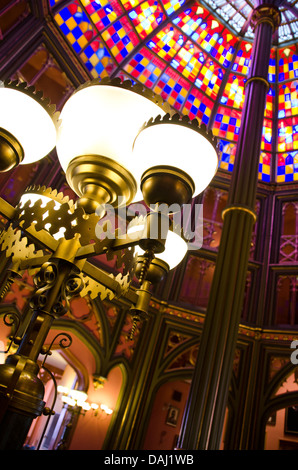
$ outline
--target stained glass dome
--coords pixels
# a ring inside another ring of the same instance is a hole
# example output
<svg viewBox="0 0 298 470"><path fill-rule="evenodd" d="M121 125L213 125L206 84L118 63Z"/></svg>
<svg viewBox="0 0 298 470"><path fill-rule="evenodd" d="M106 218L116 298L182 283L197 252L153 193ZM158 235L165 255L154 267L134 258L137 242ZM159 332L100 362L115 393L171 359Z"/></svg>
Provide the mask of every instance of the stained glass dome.
<svg viewBox="0 0 298 470"><path fill-rule="evenodd" d="M141 83L163 97L176 110L206 124L219 139L221 153L219 167L222 171L231 172L233 168L244 100L244 86L249 72L252 48L253 34L249 21L254 5L250 0L162 0L79 0L69 1L49 0L54 20L90 74L90 78L119 76ZM298 0L284 2L281 8L281 23L273 39L268 75L270 87L267 96L259 165L259 180L264 183L285 183L298 181L298 54L297 49L298 25Z"/></svg>

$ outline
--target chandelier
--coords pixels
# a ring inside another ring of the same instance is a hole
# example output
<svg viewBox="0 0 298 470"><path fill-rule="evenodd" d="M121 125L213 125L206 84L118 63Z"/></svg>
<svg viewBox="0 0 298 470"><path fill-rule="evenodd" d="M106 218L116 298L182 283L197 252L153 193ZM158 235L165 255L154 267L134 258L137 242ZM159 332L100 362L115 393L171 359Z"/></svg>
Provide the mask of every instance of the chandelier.
<svg viewBox="0 0 298 470"><path fill-rule="evenodd" d="M16 208L0 198L0 213L9 221L0 236L0 248L10 264L0 294L2 299L12 281L26 270L34 274L35 291L30 301L33 316L22 337L15 334L12 340L18 347L17 353L7 357L6 363L0 366L0 399L2 407L0 414L0 441L3 448L20 445L33 419L44 412L43 385L37 376L39 369L37 362L38 354L50 354L44 343L53 322L68 311L70 299L75 296L120 298L128 304L133 318L132 337L137 323L147 317L152 285L157 283L184 258L189 241L185 230L175 222L175 214L179 214L194 196L202 192L214 176L218 166L217 143L211 131L207 131L206 126L176 113L157 95L140 85L118 79L95 79L79 87L67 101L60 114L38 91L24 83L6 81L0 84L0 172L8 171L17 166L34 162L44 157L55 148L67 182L78 198L74 202L54 189L39 186L27 188ZM91 263L92 258L104 254L109 259L115 259L120 272L116 277ZM13 416L24 420L24 436L13 442L6 423ZM125 220L129 208L140 201L144 212L131 217L122 230L118 225L122 214ZM133 277L138 280L137 288L132 284ZM112 225L108 213L114 217ZM6 437L1 429L6 428Z"/></svg>

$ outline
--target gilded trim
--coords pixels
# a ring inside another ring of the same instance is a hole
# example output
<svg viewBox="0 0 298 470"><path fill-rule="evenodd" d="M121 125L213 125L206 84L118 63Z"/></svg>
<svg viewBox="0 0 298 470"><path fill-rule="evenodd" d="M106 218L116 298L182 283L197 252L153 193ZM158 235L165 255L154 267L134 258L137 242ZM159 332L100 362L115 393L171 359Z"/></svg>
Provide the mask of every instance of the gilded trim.
<svg viewBox="0 0 298 470"><path fill-rule="evenodd" d="M250 77L246 82L244 88L250 83L254 81L259 81L263 82L266 86L267 88L267 92L269 91L270 87L270 85L268 81L264 78L260 76L252 76L254 77Z"/></svg>
<svg viewBox="0 0 298 470"><path fill-rule="evenodd" d="M251 25L254 30L259 24L264 23L271 25L273 32L277 30L281 22L281 15L279 9L274 5L269 5L263 4L265 5L261 5L254 10L251 20Z"/></svg>
<svg viewBox="0 0 298 470"><path fill-rule="evenodd" d="M255 223L257 218L256 215L252 210L245 206L230 206L223 210L222 214L222 218L224 221L225 214L230 211L235 210L243 211L249 214L253 217Z"/></svg>

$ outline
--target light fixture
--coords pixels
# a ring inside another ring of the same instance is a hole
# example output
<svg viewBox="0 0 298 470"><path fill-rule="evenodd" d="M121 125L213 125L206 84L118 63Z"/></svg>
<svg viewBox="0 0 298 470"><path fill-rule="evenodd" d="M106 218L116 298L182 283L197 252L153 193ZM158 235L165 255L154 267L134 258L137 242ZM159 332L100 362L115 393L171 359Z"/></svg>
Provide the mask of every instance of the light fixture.
<svg viewBox="0 0 298 470"><path fill-rule="evenodd" d="M168 115L154 117L143 125L134 142L133 153L135 165L134 169L136 179L141 181L141 188L144 199L148 206L161 203L165 203L170 206L174 204L181 205L189 203L192 197L202 192L210 182L218 169L218 158L215 141L212 132L208 132L205 125L199 125L197 120L190 121L188 117L177 114L173 116Z"/></svg>
<svg viewBox="0 0 298 470"><path fill-rule="evenodd" d="M41 207L45 207L49 202L50 200L54 201L53 205L56 209L62 204L66 202L71 203L68 197L64 195L61 191L59 194L57 190L52 190L44 186L33 186L26 187L26 189L20 199L19 205L21 209L28 202L31 207L37 202L35 201L40 201Z"/></svg>
<svg viewBox="0 0 298 470"><path fill-rule="evenodd" d="M87 398L87 394L84 392L80 390L73 389L69 391L69 393L70 397L74 399L77 403L81 403L85 402Z"/></svg>
<svg viewBox="0 0 298 470"><path fill-rule="evenodd" d="M23 329L21 338L17 327L12 341L19 345L17 353L8 357L6 363L0 366L0 395L13 419L23 420L23 428L30 426L33 419L43 412L45 405L43 401L44 387L37 376L39 369L37 359L40 354L50 354L43 346L54 320L69 311L69 300L75 296L120 298L129 306L133 319L133 326L130 335L131 340L139 320L148 318L148 310L152 292L151 285L157 283L183 259L187 248L185 241L171 226L171 214L178 211L209 184L217 168L216 142L211 132L197 122L173 113L162 99L142 86L126 81L105 79L93 81L79 88L66 103L61 111L56 150L68 183L79 198L74 202L53 190L45 187L29 188L15 209L0 198L0 212L8 221L7 230L0 234L0 248L12 262L13 271L9 271L5 281L10 281L16 273L20 275L27 269L34 273L35 291L30 301L33 314L30 322ZM115 230L111 233L104 230L104 215L108 204L118 210L137 199L139 193L149 209L143 221L143 229L136 232ZM108 259L115 258L120 272L116 277L97 267L90 261L93 257L107 253ZM0 442L0 448L22 446L21 438L5 431L5 445ZM86 400L85 395L78 400L73 393L67 395L68 402L94 409ZM16 382L14 372L19 369L20 362L26 371ZM12 386L14 391L8 401L6 390ZM35 126L27 115L29 130ZM131 281L137 277L138 287ZM53 127L53 119L46 113ZM41 156L50 148L43 148ZM109 408L100 409L110 414ZM5 291L5 282L0 290Z"/></svg>
<svg viewBox="0 0 298 470"><path fill-rule="evenodd" d="M100 406L101 410L105 412L108 415L112 414L113 412L114 411L107 406L108 405L101 404Z"/></svg>
<svg viewBox="0 0 298 470"><path fill-rule="evenodd" d="M187 250L187 243L178 231L173 226L167 231L167 235L165 243L165 249L160 253L156 256L161 260L168 266L168 270L174 269L182 260L186 254ZM142 239L144 233L145 227L145 221L143 217L137 217L128 224L127 233L132 237L134 233L139 239ZM145 252L140 246L136 246L135 250L137 256L143 256Z"/></svg>
<svg viewBox="0 0 298 470"><path fill-rule="evenodd" d="M68 395L69 391L69 388L61 385L58 385L57 387L57 391L62 394Z"/></svg>
<svg viewBox="0 0 298 470"><path fill-rule="evenodd" d="M132 146L136 135L143 123L153 115L164 114L169 110L168 106L159 96L139 85L134 85L129 81L123 82L119 79L105 80L94 80L83 85L68 99L61 112L61 125L58 132L57 153L68 182L72 189L82 198L80 202L88 212L94 212L98 204L107 203L118 207L122 197L122 204L128 204L133 200L137 192L138 184L134 177L134 168L135 164L132 154Z"/></svg>
<svg viewBox="0 0 298 470"><path fill-rule="evenodd" d="M28 87L25 82L11 81L7 80L0 83L0 100L1 104L0 117L0 171L2 172L10 170L21 163L25 164L32 163L46 156L56 146L56 135L59 122L59 113L56 112L56 107L50 104L49 99L43 99L43 94L36 91L34 87Z"/></svg>
<svg viewBox="0 0 298 470"><path fill-rule="evenodd" d="M97 403L90 403L87 401L88 397L87 393L80 390L74 389L68 389L67 387L59 385L57 388L58 393L62 394L61 398L62 402L66 404L73 413L84 414L88 411L93 410L95 416L98 416L98 411L99 409L107 415L113 414L113 410L108 407L107 405L103 404L98 405Z"/></svg>

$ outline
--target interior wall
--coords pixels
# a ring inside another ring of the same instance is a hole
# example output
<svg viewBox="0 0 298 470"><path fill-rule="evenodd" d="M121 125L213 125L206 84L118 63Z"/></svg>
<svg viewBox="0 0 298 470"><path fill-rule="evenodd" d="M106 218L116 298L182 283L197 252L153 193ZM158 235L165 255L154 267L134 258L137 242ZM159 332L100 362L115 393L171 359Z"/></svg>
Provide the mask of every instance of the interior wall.
<svg viewBox="0 0 298 470"><path fill-rule="evenodd" d="M189 382L178 380L167 382L160 387L156 394L147 431L143 446L143 449L148 450L167 450L174 449L179 435L184 410L188 396L190 386Z"/></svg>
<svg viewBox="0 0 298 470"><path fill-rule="evenodd" d="M298 449L298 433L293 432L287 422L287 412L286 408L278 410L272 414L266 427L265 442L264 450L275 450ZM297 391L298 387L294 374L291 374L282 385L277 392L276 395L284 394L284 393ZM298 411L297 413L297 430L298 428Z"/></svg>
<svg viewBox="0 0 298 470"><path fill-rule="evenodd" d="M286 409L284 408L276 411L274 415L274 424L267 424L266 428L265 443L264 450L287 450L293 449L298 450L298 435L293 433L285 432L286 416Z"/></svg>
<svg viewBox="0 0 298 470"><path fill-rule="evenodd" d="M81 415L79 419L70 445L69 450L100 450L102 447L110 424L113 417L113 415L108 415L99 409L97 413L91 410L88 411L85 415ZM98 404L102 403L106 405L116 413L117 411L117 402L123 382L123 377L120 367L116 367L109 372L109 374L103 388L96 390L91 382L87 393L88 395L88 400L90 403L94 402Z"/></svg>

